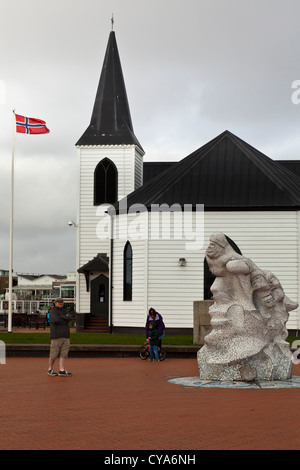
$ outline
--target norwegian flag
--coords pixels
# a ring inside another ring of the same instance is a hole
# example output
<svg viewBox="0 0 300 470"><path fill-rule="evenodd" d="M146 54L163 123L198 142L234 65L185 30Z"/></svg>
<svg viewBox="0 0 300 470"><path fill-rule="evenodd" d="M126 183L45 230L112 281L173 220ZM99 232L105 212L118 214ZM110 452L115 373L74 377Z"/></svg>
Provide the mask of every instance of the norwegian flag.
<svg viewBox="0 0 300 470"><path fill-rule="evenodd" d="M17 114L15 114L16 120L16 132L20 133L31 134L45 134L50 132L50 131L46 126L46 122L42 120L38 119L25 117Z"/></svg>

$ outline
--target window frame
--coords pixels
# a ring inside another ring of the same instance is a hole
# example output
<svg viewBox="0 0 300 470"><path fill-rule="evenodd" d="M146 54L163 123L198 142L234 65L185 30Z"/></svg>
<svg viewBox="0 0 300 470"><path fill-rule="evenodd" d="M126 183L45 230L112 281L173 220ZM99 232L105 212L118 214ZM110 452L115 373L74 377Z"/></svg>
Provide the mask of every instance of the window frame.
<svg viewBox="0 0 300 470"><path fill-rule="evenodd" d="M132 301L133 281L133 252L131 242L127 241L124 247L123 254L123 301Z"/></svg>
<svg viewBox="0 0 300 470"><path fill-rule="evenodd" d="M116 166L114 162L107 157L105 157L100 161L99 161L94 171L94 205L109 204L115 204L118 200L118 171ZM112 200L110 200L112 191L114 194ZM104 184L100 181L104 179ZM113 174L108 174L112 172L110 171L113 171Z"/></svg>

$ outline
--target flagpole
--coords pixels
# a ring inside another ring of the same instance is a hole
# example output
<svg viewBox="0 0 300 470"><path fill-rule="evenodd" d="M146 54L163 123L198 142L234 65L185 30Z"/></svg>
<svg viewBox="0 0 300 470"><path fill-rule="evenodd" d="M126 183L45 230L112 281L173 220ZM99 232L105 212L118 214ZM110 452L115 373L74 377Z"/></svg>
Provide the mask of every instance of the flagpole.
<svg viewBox="0 0 300 470"><path fill-rule="evenodd" d="M13 109L12 130L12 149L11 172L11 196L10 219L10 233L9 256L9 297L8 320L8 332L11 333L12 331L12 315L13 311L12 304L12 299L13 277L13 239L14 205L14 153L15 131L15 109Z"/></svg>

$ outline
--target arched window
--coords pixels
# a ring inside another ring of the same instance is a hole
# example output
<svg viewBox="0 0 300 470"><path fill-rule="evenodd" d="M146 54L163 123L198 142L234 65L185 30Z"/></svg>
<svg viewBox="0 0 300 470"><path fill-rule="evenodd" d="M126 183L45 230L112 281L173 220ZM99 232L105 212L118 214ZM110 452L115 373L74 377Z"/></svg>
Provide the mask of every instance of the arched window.
<svg viewBox="0 0 300 470"><path fill-rule="evenodd" d="M210 272L206 258L204 260L204 288L203 299L206 300L211 300L212 298L212 294L210 290L211 287L215 279L215 276ZM231 246L238 254L242 255L242 254L239 248L235 243L235 242L225 235L226 238L228 242Z"/></svg>
<svg viewBox="0 0 300 470"><path fill-rule="evenodd" d="M123 262L123 300L126 301L131 301L132 299L132 248L130 242L128 241L124 247Z"/></svg>
<svg viewBox="0 0 300 470"><path fill-rule="evenodd" d="M99 162L95 169L94 176L94 205L99 205L105 203L113 204L117 202L118 194L118 174L117 169L114 163L108 158L105 158Z"/></svg>

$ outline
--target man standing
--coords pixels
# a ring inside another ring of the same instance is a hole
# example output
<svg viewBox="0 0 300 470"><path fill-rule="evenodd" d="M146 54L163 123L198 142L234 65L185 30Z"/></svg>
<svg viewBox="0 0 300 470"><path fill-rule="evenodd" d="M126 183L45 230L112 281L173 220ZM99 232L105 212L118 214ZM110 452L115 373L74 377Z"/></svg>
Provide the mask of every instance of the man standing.
<svg viewBox="0 0 300 470"><path fill-rule="evenodd" d="M70 347L70 329L69 324L72 320L72 315L63 306L63 299L60 297L55 300L55 306L50 311L50 334L51 342L49 364L48 375L53 376L72 376L72 373L65 370L64 365L65 359L67 358ZM56 358L59 358L59 371L58 373L53 369Z"/></svg>

